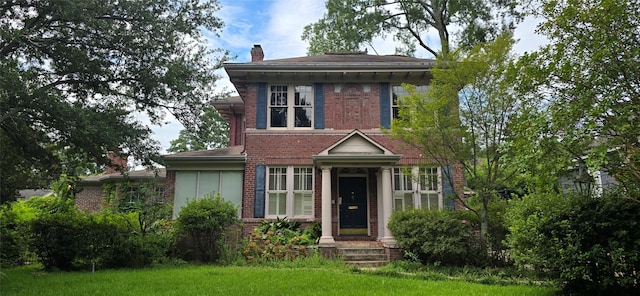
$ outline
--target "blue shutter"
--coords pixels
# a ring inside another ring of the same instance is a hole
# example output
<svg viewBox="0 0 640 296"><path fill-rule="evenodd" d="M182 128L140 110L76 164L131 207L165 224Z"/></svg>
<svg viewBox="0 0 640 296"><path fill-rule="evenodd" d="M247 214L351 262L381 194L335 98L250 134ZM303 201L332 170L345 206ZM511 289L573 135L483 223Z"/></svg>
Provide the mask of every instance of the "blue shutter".
<svg viewBox="0 0 640 296"><path fill-rule="evenodd" d="M389 83L380 83L380 123L382 128L389 128L391 123L391 108L390 91L390 87Z"/></svg>
<svg viewBox="0 0 640 296"><path fill-rule="evenodd" d="M254 208L254 218L264 218L265 214L265 204L266 166L261 164L257 164L255 168L254 193L255 191Z"/></svg>
<svg viewBox="0 0 640 296"><path fill-rule="evenodd" d="M454 210L455 208L455 201L453 197L454 193L452 181L453 179L453 174L451 165L442 165L442 171L443 189L444 207L445 209Z"/></svg>
<svg viewBox="0 0 640 296"><path fill-rule="evenodd" d="M256 114L256 129L267 129L267 84L263 82L257 84L257 91Z"/></svg>
<svg viewBox="0 0 640 296"><path fill-rule="evenodd" d="M322 83L315 83L314 86L314 129L325 129L324 114L325 110L324 97L324 89Z"/></svg>

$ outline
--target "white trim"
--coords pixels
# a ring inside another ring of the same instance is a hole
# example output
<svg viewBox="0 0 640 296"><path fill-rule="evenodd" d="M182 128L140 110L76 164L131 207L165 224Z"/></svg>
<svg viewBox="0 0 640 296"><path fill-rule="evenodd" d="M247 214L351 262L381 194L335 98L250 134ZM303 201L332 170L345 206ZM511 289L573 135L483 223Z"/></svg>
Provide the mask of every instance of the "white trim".
<svg viewBox="0 0 640 296"><path fill-rule="evenodd" d="M267 84L267 129L272 130L314 130L314 112L315 90L313 84L293 84L285 83L277 84ZM283 106L277 105L272 107L271 103L272 87L276 87L278 86L283 86L287 88L286 92L287 96L286 113L287 111L286 126L282 127L271 127L271 108L286 108ZM310 105L305 105L306 108L311 108L310 121L310 127L295 127L295 108L298 107L295 103L295 99L296 87L310 87L309 99Z"/></svg>
<svg viewBox="0 0 640 296"><path fill-rule="evenodd" d="M286 217L294 219L307 219L314 218L315 214L315 174L312 166L273 165L266 167L265 190L265 218L269 219L282 218ZM310 186L311 188L311 211L309 215L295 215L295 194L296 190L294 190L295 178L295 168L300 168L309 169L312 178ZM284 214L280 213L275 215L270 214L269 207L270 203L269 201L271 192L276 193L285 193L285 201L286 205ZM270 170L276 168L281 168L285 169L285 186L284 190L270 190L269 186L271 177Z"/></svg>

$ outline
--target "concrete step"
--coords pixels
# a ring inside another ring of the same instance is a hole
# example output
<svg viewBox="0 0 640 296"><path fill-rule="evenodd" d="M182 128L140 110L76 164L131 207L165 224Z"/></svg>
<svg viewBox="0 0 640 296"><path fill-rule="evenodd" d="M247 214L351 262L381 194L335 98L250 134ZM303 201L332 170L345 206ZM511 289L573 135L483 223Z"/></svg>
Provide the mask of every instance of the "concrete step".
<svg viewBox="0 0 640 296"><path fill-rule="evenodd" d="M365 242L361 242L357 243L353 243L343 244L337 247L337 252L346 264L355 265L359 267L375 267L387 264L388 263L385 249L380 247L376 244L368 244Z"/></svg>
<svg viewBox="0 0 640 296"><path fill-rule="evenodd" d="M385 260L386 261L345 261L345 264L353 265L356 266L360 268L367 268L384 266L385 265L389 263Z"/></svg>

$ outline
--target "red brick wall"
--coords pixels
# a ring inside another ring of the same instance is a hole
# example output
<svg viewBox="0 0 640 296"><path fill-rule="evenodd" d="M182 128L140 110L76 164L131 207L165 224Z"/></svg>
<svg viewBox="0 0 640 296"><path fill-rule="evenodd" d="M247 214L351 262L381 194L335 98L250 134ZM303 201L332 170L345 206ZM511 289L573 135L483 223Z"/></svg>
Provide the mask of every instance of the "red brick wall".
<svg viewBox="0 0 640 296"><path fill-rule="evenodd" d="M362 84L340 84L340 92L335 91L335 84L324 83L325 107L325 130L256 130L256 84L251 82L243 92L245 102L246 120L245 146L247 157L244 180L242 217L245 224L245 234L261 222L262 218L253 218L255 166L259 164L274 165L301 165L310 166L314 164L312 157L334 144L357 128L369 137L395 154L401 154L402 158L396 163L400 165L409 165L434 162L425 159L419 151L409 147L401 141L390 139L380 131L380 114L379 83L368 83L370 90L366 93ZM371 237L378 236L377 209L376 169L369 169L370 227ZM321 170L315 170L314 221L321 221ZM454 191L463 194L464 177L459 166L454 166ZM337 169L332 170L332 188L336 191L337 177ZM332 203L332 214L334 223L338 219L337 206ZM337 223L333 224L333 233L337 235ZM167 172L167 180L171 179ZM338 193L332 192L333 197Z"/></svg>
<svg viewBox="0 0 640 296"><path fill-rule="evenodd" d="M96 186L87 186L82 188L82 191L76 194L75 201L76 205L80 210L92 212L100 212L102 205L102 185Z"/></svg>
<svg viewBox="0 0 640 296"><path fill-rule="evenodd" d="M175 189L176 171L171 170L167 170L165 179L164 184L165 188L164 195L164 199L166 203L171 204L173 205L175 196Z"/></svg>

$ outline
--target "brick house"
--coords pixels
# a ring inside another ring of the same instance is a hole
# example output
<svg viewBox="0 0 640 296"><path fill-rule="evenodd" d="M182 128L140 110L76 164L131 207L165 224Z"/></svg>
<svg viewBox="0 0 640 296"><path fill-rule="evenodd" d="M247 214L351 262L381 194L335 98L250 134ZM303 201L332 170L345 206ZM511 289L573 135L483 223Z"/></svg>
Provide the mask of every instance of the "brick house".
<svg viewBox="0 0 640 296"><path fill-rule="evenodd" d="M405 94L400 83L416 84L419 90L426 91L435 61L402 56L384 56L361 53L329 53L322 55L273 60L265 60L261 45L256 45L251 49L252 61L245 63L225 63L224 67L240 96L216 102L215 107L231 125L230 147L216 150L180 153L164 156L167 172L167 194L175 198L176 214L187 198L219 193L239 206L246 234L263 220L285 217L305 223L320 222L323 228L319 247L334 248L337 241L365 241L378 242L389 248L395 248L395 241L386 225L392 211L399 208L420 207L432 209L453 208L455 204L446 196L454 190L462 196L464 181L461 170L438 165L423 157L419 151L387 137L384 132L397 112L396 98ZM444 169L452 173L453 178L443 178Z"/></svg>

